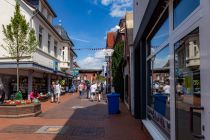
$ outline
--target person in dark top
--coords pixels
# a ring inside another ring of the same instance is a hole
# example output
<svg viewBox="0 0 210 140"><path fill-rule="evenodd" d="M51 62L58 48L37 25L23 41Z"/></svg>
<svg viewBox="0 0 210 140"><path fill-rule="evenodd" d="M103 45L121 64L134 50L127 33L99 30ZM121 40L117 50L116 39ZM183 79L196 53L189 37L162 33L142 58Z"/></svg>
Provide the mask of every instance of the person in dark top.
<svg viewBox="0 0 210 140"><path fill-rule="evenodd" d="M3 85L0 85L0 104L3 104L4 102L5 96L5 92L3 88Z"/></svg>

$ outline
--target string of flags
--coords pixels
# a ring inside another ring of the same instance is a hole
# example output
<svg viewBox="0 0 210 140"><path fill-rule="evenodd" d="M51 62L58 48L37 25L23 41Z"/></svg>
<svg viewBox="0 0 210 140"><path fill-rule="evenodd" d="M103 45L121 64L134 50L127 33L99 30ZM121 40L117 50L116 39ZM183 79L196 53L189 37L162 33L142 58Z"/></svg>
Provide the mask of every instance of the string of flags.
<svg viewBox="0 0 210 140"><path fill-rule="evenodd" d="M106 48L73 48L71 49L76 51L79 50L79 51L82 50L93 50L91 51L100 50L104 50Z"/></svg>

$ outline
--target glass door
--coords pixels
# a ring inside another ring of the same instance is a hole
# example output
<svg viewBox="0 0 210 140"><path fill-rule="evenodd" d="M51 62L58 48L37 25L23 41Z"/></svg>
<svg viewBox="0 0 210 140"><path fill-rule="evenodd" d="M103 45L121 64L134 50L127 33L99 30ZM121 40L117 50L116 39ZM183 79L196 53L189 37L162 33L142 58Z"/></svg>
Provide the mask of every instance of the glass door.
<svg viewBox="0 0 210 140"><path fill-rule="evenodd" d="M176 111L176 139L179 140L195 140L202 139L203 137L201 133L201 113L203 109L203 107L201 107L201 101L200 78L200 60L199 37L199 31L197 28L196 30L192 32L182 39L175 44L175 87Z"/></svg>

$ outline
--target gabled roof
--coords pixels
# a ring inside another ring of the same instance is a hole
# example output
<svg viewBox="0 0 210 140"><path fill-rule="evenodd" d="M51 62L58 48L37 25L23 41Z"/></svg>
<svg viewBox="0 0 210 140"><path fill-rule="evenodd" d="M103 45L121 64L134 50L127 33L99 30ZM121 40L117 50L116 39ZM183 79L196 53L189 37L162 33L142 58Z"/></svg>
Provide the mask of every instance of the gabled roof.
<svg viewBox="0 0 210 140"><path fill-rule="evenodd" d="M22 0L25 2L29 5L35 9L38 9L39 4L39 0ZM47 1L48 0L42 0L40 1L44 2L47 7L47 9L48 7L51 13L52 13L54 17L58 17L57 16L56 14Z"/></svg>
<svg viewBox="0 0 210 140"><path fill-rule="evenodd" d="M77 56L77 55L73 49L71 47L70 50L74 55L76 58Z"/></svg>
<svg viewBox="0 0 210 140"><path fill-rule="evenodd" d="M58 17L57 16L55 12L52 8L47 1L48 0L42 0L47 6L50 10L54 16L54 17Z"/></svg>
<svg viewBox="0 0 210 140"><path fill-rule="evenodd" d="M61 25L55 25L54 27L59 34L60 34L63 39L63 40L67 41L71 41L69 42L73 45L71 46L74 46L73 42L71 40L68 35L68 34L65 30Z"/></svg>

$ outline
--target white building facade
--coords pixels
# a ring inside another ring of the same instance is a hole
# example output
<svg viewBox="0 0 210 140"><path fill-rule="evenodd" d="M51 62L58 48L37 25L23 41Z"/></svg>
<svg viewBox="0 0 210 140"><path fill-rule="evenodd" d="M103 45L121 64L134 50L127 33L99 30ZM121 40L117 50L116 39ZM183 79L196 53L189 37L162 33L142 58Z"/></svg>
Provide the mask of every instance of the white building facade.
<svg viewBox="0 0 210 140"><path fill-rule="evenodd" d="M73 43L66 32L61 25L53 26L52 23L53 19L57 16L53 10L47 2L42 0L19 0L21 14L24 15L31 28L35 30L39 44L37 51L31 56L26 57L20 61L20 89L23 93L24 98L27 98L29 91L36 90L40 92L45 93L50 91L50 86L51 82L57 80L62 79L66 79L70 77L70 73L65 72L72 68L73 59L76 55L72 49ZM4 82L6 90L6 95L9 99L16 91L16 61L10 58L9 54L1 47L0 56L0 76ZM0 17L0 25L8 25L12 16L13 16L15 10L16 0L0 0L0 13L3 13ZM0 44L4 44L4 36L2 32L2 26L0 29Z"/></svg>
<svg viewBox="0 0 210 140"><path fill-rule="evenodd" d="M210 97L210 87L208 84L210 81L210 65L208 64L210 60L210 38L210 28L208 27L210 24L210 0L155 0L134 0L134 86L134 114L136 118L141 120L145 127L154 139L160 140L164 139L179 140L185 140L210 139L210 103L209 105Z"/></svg>

